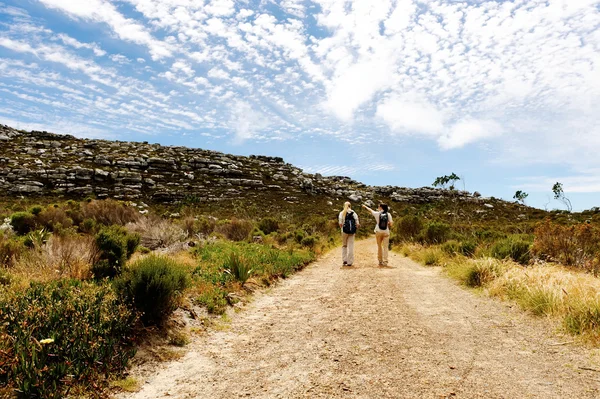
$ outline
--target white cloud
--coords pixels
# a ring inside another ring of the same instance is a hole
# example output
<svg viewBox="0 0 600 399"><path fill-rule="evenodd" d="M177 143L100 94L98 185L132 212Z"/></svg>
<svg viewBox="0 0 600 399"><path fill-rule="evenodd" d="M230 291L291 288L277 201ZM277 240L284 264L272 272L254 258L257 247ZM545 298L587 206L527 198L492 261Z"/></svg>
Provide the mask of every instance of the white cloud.
<svg viewBox="0 0 600 399"><path fill-rule="evenodd" d="M83 43L67 35L63 34L60 34L56 36L65 44L74 48L79 49L84 48L92 50L96 56L101 57L106 55L106 51L102 50L96 43Z"/></svg>
<svg viewBox="0 0 600 399"><path fill-rule="evenodd" d="M485 120L485 121L468 118L458 122L449 128L448 131L438 138L438 142L443 149L450 149L459 148L471 143L484 139L497 136L502 133L502 129L500 125L494 121Z"/></svg>
<svg viewBox="0 0 600 399"><path fill-rule="evenodd" d="M104 0L90 0L82 1L60 0L38 0L49 8L60 10L73 17L92 21L105 23L123 40L147 46L153 59L159 59L172 56L172 52L167 44L154 38L144 26L131 19L125 18L122 14L118 12L114 5Z"/></svg>
<svg viewBox="0 0 600 399"><path fill-rule="evenodd" d="M261 131L269 126L269 123L262 113L256 110L247 102L239 100L234 103L232 109L232 113L231 124L235 131L234 144L240 144L247 140L257 138L257 136Z"/></svg>
<svg viewBox="0 0 600 399"><path fill-rule="evenodd" d="M418 96L404 98L394 95L383 100L377 107L377 116L387 123L391 129L397 132L406 134L415 133L433 137L438 137L443 133L446 116L435 106L424 99L418 98Z"/></svg>

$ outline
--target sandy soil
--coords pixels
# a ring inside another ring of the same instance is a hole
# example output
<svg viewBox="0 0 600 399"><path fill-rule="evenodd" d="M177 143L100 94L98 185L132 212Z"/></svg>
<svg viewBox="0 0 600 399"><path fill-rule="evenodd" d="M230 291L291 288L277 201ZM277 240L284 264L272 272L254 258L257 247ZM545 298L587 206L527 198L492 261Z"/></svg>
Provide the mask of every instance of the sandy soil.
<svg viewBox="0 0 600 399"><path fill-rule="evenodd" d="M127 399L174 398L557 398L600 398L600 367L597 363L597 352L565 341L572 340L557 335L546 321L535 319L508 305L476 295L463 289L440 274L439 269L422 267L398 254L390 254L390 268L377 268L376 247L373 239L356 243L356 266L342 269L339 251L334 251L276 287L261 294L243 311L234 315L229 329L196 337L183 359L161 365L146 381L139 393L120 396Z"/></svg>

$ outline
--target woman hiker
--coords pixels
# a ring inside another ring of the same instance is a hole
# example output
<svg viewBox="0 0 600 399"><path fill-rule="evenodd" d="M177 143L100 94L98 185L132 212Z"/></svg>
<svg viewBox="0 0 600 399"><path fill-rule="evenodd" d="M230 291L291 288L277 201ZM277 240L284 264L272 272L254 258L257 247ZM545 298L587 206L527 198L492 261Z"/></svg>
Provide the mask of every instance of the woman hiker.
<svg viewBox="0 0 600 399"><path fill-rule="evenodd" d="M358 215L351 208L351 202L344 202L344 208L340 213L338 219L340 228L342 229L342 254L343 266L352 266L354 259L354 236L358 227L360 226Z"/></svg>
<svg viewBox="0 0 600 399"><path fill-rule="evenodd" d="M378 248L378 256L379 266L388 266L388 251L390 232L390 228L393 224L392 216L388 212L388 204L380 203L377 211L375 211L363 204L362 207L371 212L376 221L375 231L376 235L376 240Z"/></svg>

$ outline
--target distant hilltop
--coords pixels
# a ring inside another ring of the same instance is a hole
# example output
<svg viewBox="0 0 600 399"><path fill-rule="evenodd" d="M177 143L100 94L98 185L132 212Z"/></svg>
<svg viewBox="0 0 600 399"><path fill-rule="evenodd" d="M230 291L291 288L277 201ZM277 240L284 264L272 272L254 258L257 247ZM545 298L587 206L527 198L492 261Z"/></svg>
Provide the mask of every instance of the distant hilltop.
<svg viewBox="0 0 600 399"><path fill-rule="evenodd" d="M27 132L0 125L0 190L7 195L85 197L108 198L172 203L192 198L200 203L246 198L255 194L268 193L289 202L308 196L324 196L331 200L371 201L380 197L399 202L422 204L449 198L472 202L486 202L477 193L443 190L426 187L416 189L389 186L372 187L343 176L322 176L318 174L308 174L278 157L256 156L234 156L213 151L175 146L165 146L143 142L131 142L85 139L39 131Z"/></svg>

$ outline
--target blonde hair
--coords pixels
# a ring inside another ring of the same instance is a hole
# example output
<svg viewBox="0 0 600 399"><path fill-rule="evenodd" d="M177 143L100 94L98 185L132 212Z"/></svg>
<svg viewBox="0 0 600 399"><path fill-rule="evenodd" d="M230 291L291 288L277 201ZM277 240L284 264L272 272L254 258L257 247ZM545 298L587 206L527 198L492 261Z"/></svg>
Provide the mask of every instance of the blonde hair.
<svg viewBox="0 0 600 399"><path fill-rule="evenodd" d="M351 203L347 201L347 202L344 203L344 208L342 212L342 221L344 221L346 217L348 210L352 209L351 208Z"/></svg>

